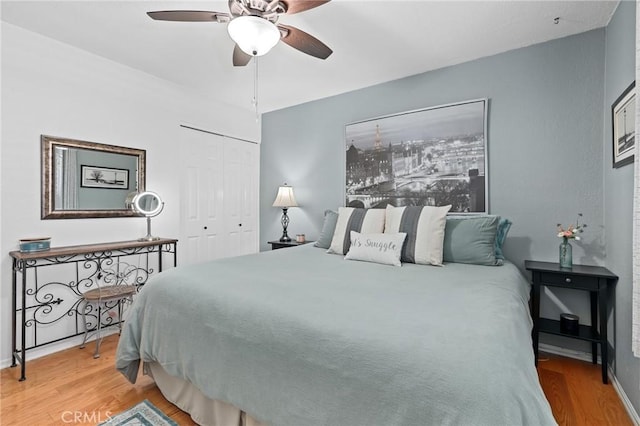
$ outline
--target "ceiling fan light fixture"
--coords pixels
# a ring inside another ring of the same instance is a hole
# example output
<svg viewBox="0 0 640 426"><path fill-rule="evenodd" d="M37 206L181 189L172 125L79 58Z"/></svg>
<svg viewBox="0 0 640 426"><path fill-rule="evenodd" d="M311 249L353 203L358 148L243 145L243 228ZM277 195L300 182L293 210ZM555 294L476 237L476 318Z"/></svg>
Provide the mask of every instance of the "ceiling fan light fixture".
<svg viewBox="0 0 640 426"><path fill-rule="evenodd" d="M269 52L277 43L280 39L280 32L275 24L263 18L255 16L240 16L230 21L227 28L230 37L246 54L253 56L261 56Z"/></svg>

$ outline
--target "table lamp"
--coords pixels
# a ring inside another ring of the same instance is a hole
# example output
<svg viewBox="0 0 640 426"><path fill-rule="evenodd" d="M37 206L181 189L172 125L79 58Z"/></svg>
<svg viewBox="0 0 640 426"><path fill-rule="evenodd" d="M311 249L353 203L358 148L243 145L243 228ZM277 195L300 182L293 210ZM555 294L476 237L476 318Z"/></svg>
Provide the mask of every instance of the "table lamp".
<svg viewBox="0 0 640 426"><path fill-rule="evenodd" d="M290 242L291 240L287 233L287 228L289 223L289 219L287 213L288 207L297 207L298 205L295 199L293 192L293 188L285 183L284 185L279 187L277 195L275 200L273 204L274 207L282 207L283 212L281 222L283 229L283 233L279 241L282 242Z"/></svg>

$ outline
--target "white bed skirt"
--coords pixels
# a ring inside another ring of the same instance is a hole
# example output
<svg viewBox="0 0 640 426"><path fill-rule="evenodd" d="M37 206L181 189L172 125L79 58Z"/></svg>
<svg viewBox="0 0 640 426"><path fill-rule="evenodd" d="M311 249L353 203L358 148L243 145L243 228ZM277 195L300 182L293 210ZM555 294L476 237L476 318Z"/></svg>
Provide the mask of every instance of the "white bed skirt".
<svg viewBox="0 0 640 426"><path fill-rule="evenodd" d="M157 363L145 363L145 372L150 373L164 397L182 410L190 414L192 419L198 424L204 426L266 426L234 406L225 402L208 398L198 389L187 381L170 375Z"/></svg>

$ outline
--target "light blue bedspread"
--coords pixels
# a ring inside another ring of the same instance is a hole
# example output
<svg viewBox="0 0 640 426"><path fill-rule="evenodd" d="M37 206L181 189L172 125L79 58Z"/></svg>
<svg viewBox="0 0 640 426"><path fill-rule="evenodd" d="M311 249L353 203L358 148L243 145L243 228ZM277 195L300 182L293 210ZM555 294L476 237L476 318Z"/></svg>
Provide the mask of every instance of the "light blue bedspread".
<svg viewBox="0 0 640 426"><path fill-rule="evenodd" d="M495 267L451 263L442 267L408 264L398 267L344 260L342 256L326 254L323 250L308 245L168 270L152 279L141 291L126 322L117 351L117 368L134 381L140 361L158 361L169 374L188 380L210 398L229 402L261 421L273 425L311 426L394 425L543 425L556 424L540 386L534 364L528 308L529 284L513 264Z"/></svg>

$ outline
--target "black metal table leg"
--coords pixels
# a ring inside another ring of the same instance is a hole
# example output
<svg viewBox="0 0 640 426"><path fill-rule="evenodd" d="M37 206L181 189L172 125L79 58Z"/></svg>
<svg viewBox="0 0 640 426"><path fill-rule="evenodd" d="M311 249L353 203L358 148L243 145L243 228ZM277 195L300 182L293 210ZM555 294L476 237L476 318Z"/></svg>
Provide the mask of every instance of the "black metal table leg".
<svg viewBox="0 0 640 426"><path fill-rule="evenodd" d="M174 267L177 267L177 244L175 243L173 243L174 257Z"/></svg>
<svg viewBox="0 0 640 426"><path fill-rule="evenodd" d="M15 353L17 348L16 345L16 333L17 315L16 308L17 286L17 259L14 258L12 264L12 314L13 312L12 321L12 362L11 367L17 366Z"/></svg>
<svg viewBox="0 0 640 426"><path fill-rule="evenodd" d="M26 380L26 324L25 317L26 299L27 273L23 263L22 272L22 305L21 338L21 354L20 358L21 370L21 376L19 381L23 381Z"/></svg>
<svg viewBox="0 0 640 426"><path fill-rule="evenodd" d="M594 336L598 333L598 292L594 291L590 291L591 313L591 329ZM598 341L591 342L592 348L592 363L597 365L597 355Z"/></svg>
<svg viewBox="0 0 640 426"><path fill-rule="evenodd" d="M605 283L601 283L599 292L598 293L598 299L600 314L600 331L602 374L603 383L608 384L608 350L607 327L607 305L606 303L607 299L606 295L607 287ZM603 279L599 280L603 282Z"/></svg>

